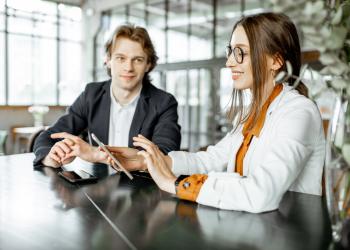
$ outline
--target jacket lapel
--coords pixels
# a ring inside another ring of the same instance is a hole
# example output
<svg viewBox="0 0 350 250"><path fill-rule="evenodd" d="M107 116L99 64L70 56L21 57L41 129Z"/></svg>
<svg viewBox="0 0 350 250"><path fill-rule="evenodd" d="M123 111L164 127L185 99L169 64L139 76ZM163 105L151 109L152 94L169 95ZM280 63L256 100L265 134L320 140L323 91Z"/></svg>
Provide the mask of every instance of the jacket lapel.
<svg viewBox="0 0 350 250"><path fill-rule="evenodd" d="M131 125L129 133L129 137L128 144L129 147L133 147L133 141L132 137L138 135L141 130L142 125L145 118L148 113L149 109L149 105L148 101L149 97L149 93L150 83L148 82L144 82L143 85L142 92L141 90L140 96Z"/></svg>
<svg viewBox="0 0 350 250"><path fill-rule="evenodd" d="M107 84L105 84L104 88L104 92L102 97L101 100L101 106L100 104L101 109L99 113L101 114L100 119L99 117L100 124L98 127L98 134L99 135L95 134L101 137L99 138L104 144L108 144L109 129L110 113L111 100L110 93L110 87L111 83Z"/></svg>

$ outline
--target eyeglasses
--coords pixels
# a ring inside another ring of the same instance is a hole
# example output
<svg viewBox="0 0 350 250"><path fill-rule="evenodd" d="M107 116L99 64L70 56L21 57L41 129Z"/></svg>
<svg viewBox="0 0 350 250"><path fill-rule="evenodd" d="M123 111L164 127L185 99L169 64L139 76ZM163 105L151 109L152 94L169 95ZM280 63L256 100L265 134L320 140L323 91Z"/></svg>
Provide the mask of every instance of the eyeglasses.
<svg viewBox="0 0 350 250"><path fill-rule="evenodd" d="M244 59L244 56L248 54L249 53L244 52L244 50L240 47L235 47L232 49L233 48L229 45L230 46L226 46L226 58L228 59L231 55L233 53L235 59L238 64L242 64Z"/></svg>

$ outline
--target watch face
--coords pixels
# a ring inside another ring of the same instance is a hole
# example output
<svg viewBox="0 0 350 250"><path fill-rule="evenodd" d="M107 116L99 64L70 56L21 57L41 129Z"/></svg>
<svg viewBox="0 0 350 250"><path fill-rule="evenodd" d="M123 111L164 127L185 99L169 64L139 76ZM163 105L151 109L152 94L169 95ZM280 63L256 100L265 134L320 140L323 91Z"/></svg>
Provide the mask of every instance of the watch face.
<svg viewBox="0 0 350 250"><path fill-rule="evenodd" d="M178 186L181 181L186 178L190 176L187 175L181 175L176 179L175 184L175 186Z"/></svg>

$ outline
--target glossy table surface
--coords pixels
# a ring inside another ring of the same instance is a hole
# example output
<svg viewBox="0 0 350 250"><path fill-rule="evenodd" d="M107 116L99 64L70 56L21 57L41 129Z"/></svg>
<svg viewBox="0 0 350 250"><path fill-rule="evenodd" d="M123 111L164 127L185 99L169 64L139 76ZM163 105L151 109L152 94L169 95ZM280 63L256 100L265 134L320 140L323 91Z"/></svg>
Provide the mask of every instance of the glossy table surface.
<svg viewBox="0 0 350 250"><path fill-rule="evenodd" d="M76 160L65 169L83 169L99 177L98 183L79 185L72 185L57 175L58 170L50 168L32 169L33 154L0 156L0 249L266 249L270 250L315 249L319 250L328 249L331 242L330 226L324 198L317 196L288 192L284 197L277 211L259 214L220 210L180 200L159 190L152 180L146 174L134 173L134 180L130 181L125 175L116 174L107 165L95 165Z"/></svg>

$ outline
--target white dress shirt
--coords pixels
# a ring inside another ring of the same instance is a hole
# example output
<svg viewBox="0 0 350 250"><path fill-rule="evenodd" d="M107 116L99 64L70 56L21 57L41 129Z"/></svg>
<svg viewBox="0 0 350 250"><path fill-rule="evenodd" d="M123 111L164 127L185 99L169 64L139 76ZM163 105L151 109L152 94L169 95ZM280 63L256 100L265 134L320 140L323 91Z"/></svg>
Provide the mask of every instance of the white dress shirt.
<svg viewBox="0 0 350 250"><path fill-rule="evenodd" d="M110 89L111 101L109 127L108 145L124 147L128 147L129 133L131 125L142 88L141 87L140 91L128 104L122 105L116 100L113 94L112 87L112 83Z"/></svg>
<svg viewBox="0 0 350 250"><path fill-rule="evenodd" d="M208 177L201 188L196 201L201 204L225 209L245 211L257 213L277 209L284 193L288 190L317 195L321 195L321 183L325 152L325 141L321 117L318 109L314 102L300 94L285 84L283 90L269 106L264 125L258 137L253 137L243 162L243 177L234 172L236 154L243 141L242 126L234 132L230 132L220 141L216 145L208 147L206 152L191 153L178 151L168 153L173 162L172 169L175 174L208 174Z"/></svg>

